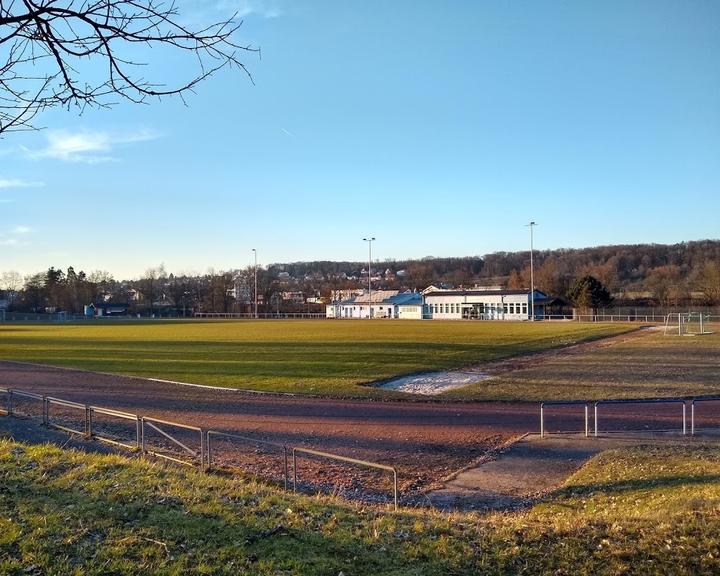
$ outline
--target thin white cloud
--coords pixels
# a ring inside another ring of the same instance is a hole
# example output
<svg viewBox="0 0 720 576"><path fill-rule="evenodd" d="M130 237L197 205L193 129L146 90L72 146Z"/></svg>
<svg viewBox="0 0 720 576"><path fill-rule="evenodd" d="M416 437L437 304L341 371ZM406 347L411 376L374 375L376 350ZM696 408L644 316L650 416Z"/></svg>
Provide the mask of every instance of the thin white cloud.
<svg viewBox="0 0 720 576"><path fill-rule="evenodd" d="M116 147L141 142L157 139L159 134L151 130L140 130L132 133L116 134L100 131L89 131L85 130L76 132L61 131L50 131L46 132L47 146L40 150L25 150L28 156L35 159L50 158L68 162L77 162L93 164L118 160L111 154Z"/></svg>
<svg viewBox="0 0 720 576"><path fill-rule="evenodd" d="M27 244L27 236L32 233L33 230L29 227L24 225L16 225L7 232L3 233L0 233L0 246L3 247L17 246L23 244Z"/></svg>
<svg viewBox="0 0 720 576"><path fill-rule="evenodd" d="M0 178L0 189L15 188L27 188L40 187L44 186L44 182L30 181L14 178L9 179L7 178ZM0 202L4 202L1 198Z"/></svg>
<svg viewBox="0 0 720 576"><path fill-rule="evenodd" d="M248 16L258 16L270 19L279 17L283 13L277 1L269 0L218 0L215 4L216 9L224 13L236 13L238 18L244 18Z"/></svg>

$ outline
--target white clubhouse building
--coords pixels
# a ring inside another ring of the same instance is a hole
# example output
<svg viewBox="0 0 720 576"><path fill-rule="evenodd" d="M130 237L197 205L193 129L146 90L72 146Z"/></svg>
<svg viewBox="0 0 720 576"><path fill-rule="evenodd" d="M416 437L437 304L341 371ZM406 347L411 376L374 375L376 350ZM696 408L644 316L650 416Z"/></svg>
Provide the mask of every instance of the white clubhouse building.
<svg viewBox="0 0 720 576"><path fill-rule="evenodd" d="M414 292L403 292L383 290L373 291L370 296L366 293L326 305L326 317L354 319L369 318L431 319L446 319L508 320L521 321L530 319L532 306L531 292L527 290L510 290L497 287L475 287L464 289L442 289L431 286L421 293ZM534 290L535 319L542 319L545 315L545 305L550 299L542 291Z"/></svg>
<svg viewBox="0 0 720 576"><path fill-rule="evenodd" d="M423 291L424 303L424 318L433 319L468 319L491 320L530 320L531 314L532 299L530 290L512 290L496 288L475 287L467 289L440 289L432 286ZM547 295L538 290L534 290L535 319L542 319L545 314L545 304L548 300Z"/></svg>

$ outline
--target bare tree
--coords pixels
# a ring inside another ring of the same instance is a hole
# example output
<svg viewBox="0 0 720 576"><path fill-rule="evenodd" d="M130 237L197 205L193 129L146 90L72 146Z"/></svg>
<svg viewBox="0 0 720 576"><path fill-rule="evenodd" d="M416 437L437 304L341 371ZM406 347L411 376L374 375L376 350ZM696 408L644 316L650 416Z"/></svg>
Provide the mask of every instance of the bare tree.
<svg viewBox="0 0 720 576"><path fill-rule="evenodd" d="M233 36L242 23L233 17L198 29L188 27L180 18L174 1L150 0L0 0L0 133L33 128L31 121L38 113L47 108L76 106L82 111L86 106L107 107L122 99L141 104L153 97L176 95L182 97L200 82L224 67L237 67L251 77L240 57L258 49L237 44ZM165 85L161 80L144 78L139 70L148 63L136 61L129 55L137 46L167 47L192 57L196 67L179 85Z"/></svg>

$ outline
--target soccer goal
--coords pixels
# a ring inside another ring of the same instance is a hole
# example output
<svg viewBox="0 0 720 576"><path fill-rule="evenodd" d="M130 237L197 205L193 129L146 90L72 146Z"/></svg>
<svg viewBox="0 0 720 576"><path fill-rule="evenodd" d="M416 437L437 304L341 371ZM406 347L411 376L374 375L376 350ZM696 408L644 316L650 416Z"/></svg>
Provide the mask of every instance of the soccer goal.
<svg viewBox="0 0 720 576"><path fill-rule="evenodd" d="M709 321L709 315L698 312L688 312L686 313L671 313L666 315L664 335L673 334L684 336L693 336L711 334L707 329L707 325Z"/></svg>

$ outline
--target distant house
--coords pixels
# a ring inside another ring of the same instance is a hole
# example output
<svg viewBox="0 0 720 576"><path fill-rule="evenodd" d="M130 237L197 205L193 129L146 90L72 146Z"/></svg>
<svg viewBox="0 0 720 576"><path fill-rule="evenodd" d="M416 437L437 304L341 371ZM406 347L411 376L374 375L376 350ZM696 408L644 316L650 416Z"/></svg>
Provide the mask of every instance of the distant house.
<svg viewBox="0 0 720 576"><path fill-rule="evenodd" d="M422 319L422 295L416 292L401 292L394 290L377 290L369 294L364 292L358 295L354 295L347 299L330 304L326 306L326 317L331 318L401 318Z"/></svg>
<svg viewBox="0 0 720 576"><path fill-rule="evenodd" d="M289 301L298 304L304 303L304 296L302 291L284 291L281 295L283 301Z"/></svg>
<svg viewBox="0 0 720 576"><path fill-rule="evenodd" d="M128 314L129 304L123 303L108 302L102 301L104 302L95 303L90 305L94 310L94 314L99 317L110 316L123 316ZM87 306L86 308L86 314L87 312Z"/></svg>
<svg viewBox="0 0 720 576"><path fill-rule="evenodd" d="M468 289L442 289L431 286L423 292L424 300L424 308L423 317L430 319L469 319L492 320L528 320L531 316L531 309L532 299L530 290L511 290L505 289L476 287ZM542 319L545 315L545 307L551 300L548 296L539 290L534 290L534 297L535 319Z"/></svg>

